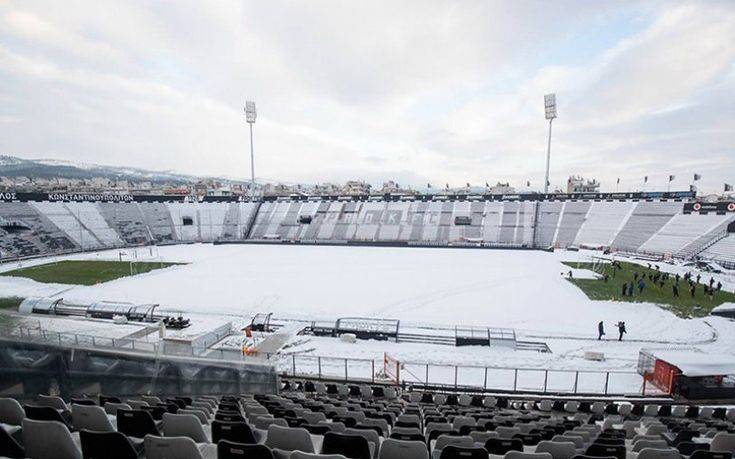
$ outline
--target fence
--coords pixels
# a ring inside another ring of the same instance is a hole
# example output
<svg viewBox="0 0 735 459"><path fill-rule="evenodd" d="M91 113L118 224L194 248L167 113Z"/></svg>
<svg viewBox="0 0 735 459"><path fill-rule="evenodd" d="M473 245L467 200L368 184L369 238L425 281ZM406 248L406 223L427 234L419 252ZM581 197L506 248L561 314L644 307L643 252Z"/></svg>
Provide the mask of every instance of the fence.
<svg viewBox="0 0 735 459"><path fill-rule="evenodd" d="M644 391L643 380L637 372L629 371L562 370L506 367L445 365L425 363L402 362L397 366L401 370L388 375L384 374L384 360L326 357L292 354L278 359L277 367L281 374L294 377L304 377L351 382L386 382L395 383L397 375L399 384L471 391L501 391L603 395L645 395Z"/></svg>
<svg viewBox="0 0 735 459"><path fill-rule="evenodd" d="M384 360L312 356L300 354L276 355L266 354L261 361L275 365L280 373L292 377L315 377L319 379L340 380L352 382L384 382L450 389L547 393L559 393L609 395L645 395L642 377L637 372L578 370L566 370L481 366L467 366L409 362L396 363L399 375L384 375ZM185 354L178 348L174 351L168 350L163 341L152 342L125 338L111 338L67 332L58 332L21 326L0 328L0 336L22 342L51 344L73 348L102 349L113 349L117 351L234 362L254 362L258 360L242 355L239 349L217 349L191 346Z"/></svg>
<svg viewBox="0 0 735 459"><path fill-rule="evenodd" d="M127 352L141 353L175 357L185 357L226 361L254 361L254 359L243 356L239 349L228 349L191 346L187 348L178 347L174 348L167 347L165 341L157 341L153 342L128 338L114 338L88 335L70 332L59 332L36 328L21 326L0 327L0 336L5 339L11 338L15 341L33 343L40 343L71 347L98 349L112 349ZM217 341L227 336L229 332L218 334Z"/></svg>

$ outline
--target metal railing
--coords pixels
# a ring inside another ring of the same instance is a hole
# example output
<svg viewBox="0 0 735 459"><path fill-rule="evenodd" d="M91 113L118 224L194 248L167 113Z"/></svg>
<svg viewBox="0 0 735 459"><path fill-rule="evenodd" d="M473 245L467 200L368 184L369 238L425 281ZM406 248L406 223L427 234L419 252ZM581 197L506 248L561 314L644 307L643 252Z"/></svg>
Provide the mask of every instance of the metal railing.
<svg viewBox="0 0 735 459"><path fill-rule="evenodd" d="M400 375L398 380L387 378L383 373L383 360L312 356L296 354L278 358L277 369L285 376L349 382L379 382L454 390L545 393L561 393L587 395L645 395L644 390L643 379L637 372L627 371L564 370L491 366L447 365L440 364L407 362L400 362Z"/></svg>
<svg viewBox="0 0 735 459"><path fill-rule="evenodd" d="M17 325L0 327L0 339L11 339L18 342L41 343L69 347L115 350L138 353L153 354L161 356L180 357L241 362L246 360L254 363L255 359L244 356L240 349L213 348L209 347L189 346L183 347L167 346L165 341L157 341L153 342L123 337L115 338L67 332L60 332ZM230 334L230 332L215 333L215 342L219 341Z"/></svg>

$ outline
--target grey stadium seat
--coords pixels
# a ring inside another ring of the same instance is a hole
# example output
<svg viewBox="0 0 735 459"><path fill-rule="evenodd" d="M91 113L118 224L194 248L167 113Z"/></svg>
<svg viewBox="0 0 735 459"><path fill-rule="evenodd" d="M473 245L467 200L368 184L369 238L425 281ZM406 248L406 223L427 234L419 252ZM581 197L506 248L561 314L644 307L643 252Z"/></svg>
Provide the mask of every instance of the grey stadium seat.
<svg viewBox="0 0 735 459"><path fill-rule="evenodd" d="M660 449L648 448L643 448L638 454L637 459L682 459L682 457L678 450L671 448Z"/></svg>
<svg viewBox="0 0 735 459"><path fill-rule="evenodd" d="M20 425L25 417L25 413L22 407L18 401L12 398L0 398L0 423L12 425Z"/></svg>
<svg viewBox="0 0 735 459"><path fill-rule="evenodd" d="M314 449L310 434L306 429L285 427L277 425L271 425L268 429L265 445L274 448L286 451L300 451L308 453L314 453Z"/></svg>
<svg viewBox="0 0 735 459"><path fill-rule="evenodd" d="M577 449L574 443L570 442L541 441L536 447L535 453L550 453L553 459L570 459L577 454Z"/></svg>
<svg viewBox="0 0 735 459"><path fill-rule="evenodd" d="M67 427L64 424L57 421L37 421L29 419L24 419L22 423L22 431L26 456L30 459L46 459L50 458L61 459L82 459L82 453L80 448L75 441Z"/></svg>
<svg viewBox="0 0 735 459"><path fill-rule="evenodd" d="M429 459L429 454L425 443L417 441L407 441L391 439L386 439L381 445L380 450L379 459Z"/></svg>
<svg viewBox="0 0 735 459"><path fill-rule="evenodd" d="M517 451L509 451L504 455L504 459L553 459L550 453L525 453Z"/></svg>
<svg viewBox="0 0 735 459"><path fill-rule="evenodd" d="M216 446L211 444L199 446L190 438L186 437L160 437L151 435L147 435L144 439L144 446L147 459L171 459L175 458L198 459L216 459Z"/></svg>
<svg viewBox="0 0 735 459"><path fill-rule="evenodd" d="M178 414L164 413L162 422L163 431L164 437L186 437L190 438L197 443L208 443L209 440L203 428L201 423L197 417L191 414Z"/></svg>
<svg viewBox="0 0 735 459"><path fill-rule="evenodd" d="M75 430L79 430L84 429L99 432L113 432L117 429L113 425L104 409L98 406L92 406L73 404L72 407L72 423Z"/></svg>

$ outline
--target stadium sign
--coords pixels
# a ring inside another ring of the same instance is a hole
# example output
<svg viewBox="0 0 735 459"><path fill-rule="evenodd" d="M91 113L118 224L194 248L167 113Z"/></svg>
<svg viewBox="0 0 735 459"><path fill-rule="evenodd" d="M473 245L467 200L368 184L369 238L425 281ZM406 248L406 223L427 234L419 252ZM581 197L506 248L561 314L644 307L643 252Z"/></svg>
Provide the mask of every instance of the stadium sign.
<svg viewBox="0 0 735 459"><path fill-rule="evenodd" d="M46 200L52 202L56 201L71 202L133 202L133 196L128 194L89 194L67 193L48 193Z"/></svg>
<svg viewBox="0 0 735 459"><path fill-rule="evenodd" d="M721 202L705 203L700 201L692 203L685 203L683 211L686 215L695 212L702 214L713 213L720 214L724 214L728 212L735 212L735 202Z"/></svg>

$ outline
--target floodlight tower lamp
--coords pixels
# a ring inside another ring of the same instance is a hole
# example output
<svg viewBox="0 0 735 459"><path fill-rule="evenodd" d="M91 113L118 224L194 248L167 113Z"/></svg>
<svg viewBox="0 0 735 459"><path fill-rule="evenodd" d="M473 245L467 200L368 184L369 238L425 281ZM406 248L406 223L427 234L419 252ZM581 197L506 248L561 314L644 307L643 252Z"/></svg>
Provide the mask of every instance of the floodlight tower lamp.
<svg viewBox="0 0 735 459"><path fill-rule="evenodd" d="M546 167L544 186L544 194L548 193L549 180L550 162L551 139L552 125L553 120L557 117L556 96L554 93L544 95L545 117L549 122L549 128L547 152Z"/></svg>
<svg viewBox="0 0 735 459"><path fill-rule="evenodd" d="M255 185L254 162L253 132L253 125L256 120L257 114L255 102L251 101L246 101L245 107L244 109L246 117L246 122L249 124L250 136L251 169L251 200L255 200Z"/></svg>

